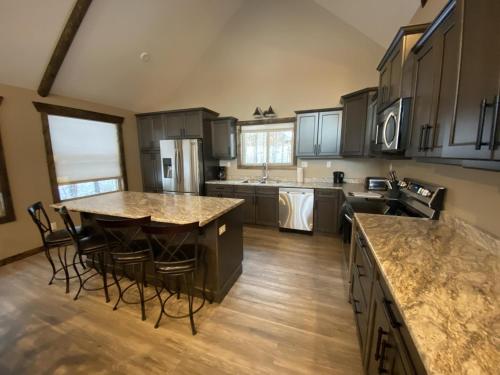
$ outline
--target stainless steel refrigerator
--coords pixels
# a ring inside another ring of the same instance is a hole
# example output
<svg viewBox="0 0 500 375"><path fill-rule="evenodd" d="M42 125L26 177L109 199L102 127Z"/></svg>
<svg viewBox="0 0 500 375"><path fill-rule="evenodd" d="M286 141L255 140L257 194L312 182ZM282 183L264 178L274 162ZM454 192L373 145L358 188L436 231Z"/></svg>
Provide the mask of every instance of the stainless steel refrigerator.
<svg viewBox="0 0 500 375"><path fill-rule="evenodd" d="M162 177L163 191L168 192L198 195L203 191L204 179L204 171L202 145L201 139L176 139L174 140L164 140L160 141L160 149L162 172Z"/></svg>

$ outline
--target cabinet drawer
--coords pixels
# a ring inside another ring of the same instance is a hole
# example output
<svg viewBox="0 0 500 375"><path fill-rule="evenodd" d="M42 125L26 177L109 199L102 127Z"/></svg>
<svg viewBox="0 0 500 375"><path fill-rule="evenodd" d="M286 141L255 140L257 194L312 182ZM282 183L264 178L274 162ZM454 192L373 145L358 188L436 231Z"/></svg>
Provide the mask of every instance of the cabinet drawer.
<svg viewBox="0 0 500 375"><path fill-rule="evenodd" d="M353 311L354 313L359 335L361 350L363 352L366 346L367 337L368 319L368 311L367 306L363 300L359 276L356 269L353 271L352 282L351 300Z"/></svg>
<svg viewBox="0 0 500 375"><path fill-rule="evenodd" d="M336 198L339 196L340 190L334 189L315 189L314 192L316 197L324 197L326 198L331 197Z"/></svg>
<svg viewBox="0 0 500 375"><path fill-rule="evenodd" d="M215 184L207 184L206 187L207 193L212 192L232 192L235 190L234 189L233 185Z"/></svg>
<svg viewBox="0 0 500 375"><path fill-rule="evenodd" d="M234 187L234 191L238 193L250 194L254 194L255 192L255 187L253 186L247 186L235 185Z"/></svg>
<svg viewBox="0 0 500 375"><path fill-rule="evenodd" d="M261 195L278 195L278 193L279 189L276 187L268 187L258 186L256 187L255 188L255 193Z"/></svg>

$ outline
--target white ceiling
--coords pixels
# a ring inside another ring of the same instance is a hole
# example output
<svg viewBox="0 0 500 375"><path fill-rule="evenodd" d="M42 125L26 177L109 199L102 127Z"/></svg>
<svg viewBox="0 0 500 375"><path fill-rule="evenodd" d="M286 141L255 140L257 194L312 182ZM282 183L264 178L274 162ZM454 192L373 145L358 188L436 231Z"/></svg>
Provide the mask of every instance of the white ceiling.
<svg viewBox="0 0 500 375"><path fill-rule="evenodd" d="M144 96L158 95L167 98L177 89L206 52L217 40L224 27L246 1L272 1L272 0L102 0L93 2L76 36L53 86L52 93L102 103L133 110L140 110L137 106ZM0 0L0 50L2 54L0 66L0 83L33 89L37 88L51 54L74 3L68 0ZM380 45L387 46L399 27L407 23L416 10L420 0L296 0L315 2L358 30ZM152 56L148 63L142 62L138 57L144 50Z"/></svg>

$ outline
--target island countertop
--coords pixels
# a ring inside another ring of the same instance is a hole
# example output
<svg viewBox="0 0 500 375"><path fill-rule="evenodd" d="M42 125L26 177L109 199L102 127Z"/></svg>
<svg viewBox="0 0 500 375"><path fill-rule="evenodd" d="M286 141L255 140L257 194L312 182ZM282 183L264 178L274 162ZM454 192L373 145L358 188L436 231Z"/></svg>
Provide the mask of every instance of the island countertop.
<svg viewBox="0 0 500 375"><path fill-rule="evenodd" d="M365 214L356 214L356 219L372 250L374 257L402 315L428 372L434 374L496 374L500 366L499 338L500 316L499 302L500 298L499 267L500 241L479 232L473 232L447 222L402 217Z"/></svg>
<svg viewBox="0 0 500 375"><path fill-rule="evenodd" d="M182 195L151 193L124 191L67 201L51 205L55 208L66 206L69 211L83 212L128 218L137 218L151 216L151 221L177 224L184 224L198 221L200 226L204 226L245 202L241 199L222 198Z"/></svg>

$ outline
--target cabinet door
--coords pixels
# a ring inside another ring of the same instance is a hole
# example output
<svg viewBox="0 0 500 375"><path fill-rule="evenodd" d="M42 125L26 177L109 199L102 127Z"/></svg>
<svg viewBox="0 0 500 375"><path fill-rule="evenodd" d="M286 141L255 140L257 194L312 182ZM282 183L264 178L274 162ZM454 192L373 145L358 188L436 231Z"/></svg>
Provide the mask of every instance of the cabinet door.
<svg viewBox="0 0 500 375"><path fill-rule="evenodd" d="M351 295L350 297L353 310L355 316L355 320L360 341L361 352L364 353L366 349L367 344L368 316L368 310L367 305L365 305L360 283L359 276L357 269L353 269L352 273L351 286Z"/></svg>
<svg viewBox="0 0 500 375"><path fill-rule="evenodd" d="M195 112L187 112L183 115L185 115L185 119L183 137L199 138L203 138L203 120L201 111L197 111Z"/></svg>
<svg viewBox="0 0 500 375"><path fill-rule="evenodd" d="M390 60L390 76L388 100L389 104L393 102L401 97L401 90L402 68L402 42L400 42L400 47L397 51L393 52L393 56Z"/></svg>
<svg viewBox="0 0 500 375"><path fill-rule="evenodd" d="M224 159L222 160L234 159L236 156L236 135L235 124L234 120L223 120L221 121L212 121L211 125L212 143L212 156L217 159Z"/></svg>
<svg viewBox="0 0 500 375"><path fill-rule="evenodd" d="M443 156L452 158L473 159L492 159L492 152L495 147L492 137L494 126L498 124L498 120L493 118L496 111L496 99L500 92L500 23L497 18L500 13L500 2L484 0L469 1L459 0L457 4L458 23L462 25L460 66L456 104L455 120L450 130L448 141L443 148Z"/></svg>
<svg viewBox="0 0 500 375"><path fill-rule="evenodd" d="M184 113L171 113L163 115L163 119L166 127L166 136L170 138L178 138L183 137L184 130L185 126L185 118Z"/></svg>
<svg viewBox="0 0 500 375"><path fill-rule="evenodd" d="M338 192L334 190L329 191L316 191L315 194L314 217L314 231L334 234L338 232L339 214L339 199Z"/></svg>
<svg viewBox="0 0 500 375"><path fill-rule="evenodd" d="M341 154L345 156L362 156L364 153L365 138L367 117L367 94L354 96L345 100L344 103L342 135Z"/></svg>
<svg viewBox="0 0 500 375"><path fill-rule="evenodd" d="M153 127L153 147L156 149L160 147L160 145L159 141L165 139L166 135L164 123L162 115L156 115L152 117Z"/></svg>
<svg viewBox="0 0 500 375"><path fill-rule="evenodd" d="M317 156L338 156L340 153L341 129L342 125L342 111L332 111L328 112L320 112L319 114L318 137Z"/></svg>
<svg viewBox="0 0 500 375"><path fill-rule="evenodd" d="M379 89L378 102L379 100L379 111L385 108L389 102L390 79L390 63L387 62L382 68L380 72Z"/></svg>
<svg viewBox="0 0 500 375"><path fill-rule="evenodd" d="M278 224L278 195L255 195L255 223L261 225L271 226L276 227Z"/></svg>
<svg viewBox="0 0 500 375"><path fill-rule="evenodd" d="M239 193L235 193L235 198L243 199L246 201L243 205L243 222L246 224L255 224L255 195L253 194Z"/></svg>
<svg viewBox="0 0 500 375"><path fill-rule="evenodd" d="M408 155L416 157L421 156L425 156L427 149L429 130L434 123L434 110L435 102L434 98L435 94L434 89L435 85L434 82L439 79L438 74L439 65L436 56L435 40L432 36L426 45L420 50L415 59L415 78L413 100L412 129L410 144L408 148Z"/></svg>
<svg viewBox="0 0 500 375"><path fill-rule="evenodd" d="M141 168L143 184L143 190L149 192L155 192L162 191L161 159L159 152L141 152Z"/></svg>
<svg viewBox="0 0 500 375"><path fill-rule="evenodd" d="M153 119L150 115L146 117L137 117L138 134L139 142L140 149L149 149L154 148Z"/></svg>
<svg viewBox="0 0 500 375"><path fill-rule="evenodd" d="M319 113L306 113L304 114L299 114L297 117L297 129L296 152L296 156L301 157L316 156L318 125Z"/></svg>

